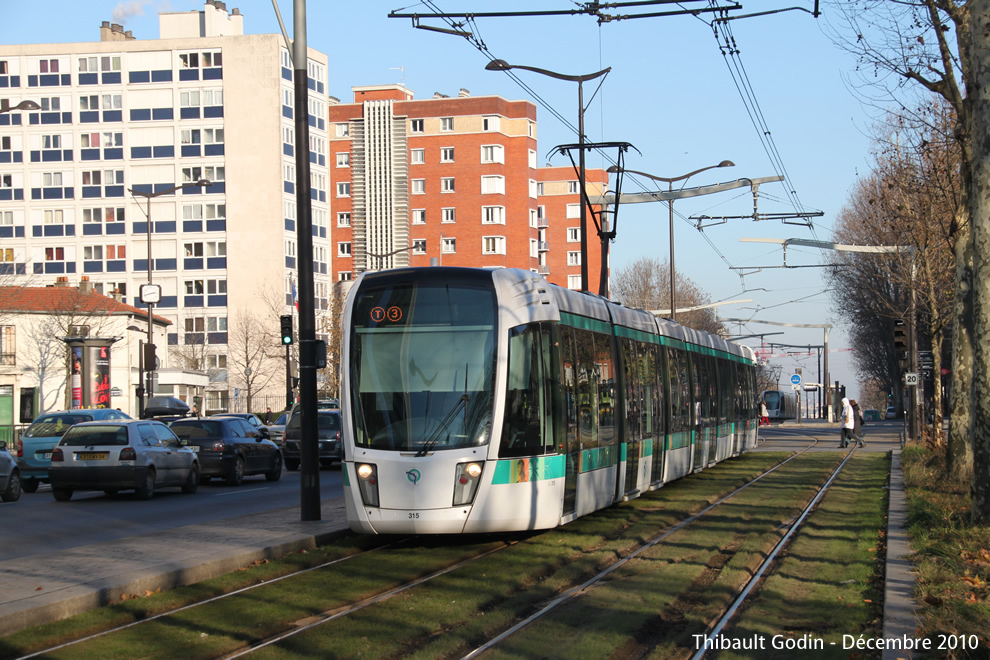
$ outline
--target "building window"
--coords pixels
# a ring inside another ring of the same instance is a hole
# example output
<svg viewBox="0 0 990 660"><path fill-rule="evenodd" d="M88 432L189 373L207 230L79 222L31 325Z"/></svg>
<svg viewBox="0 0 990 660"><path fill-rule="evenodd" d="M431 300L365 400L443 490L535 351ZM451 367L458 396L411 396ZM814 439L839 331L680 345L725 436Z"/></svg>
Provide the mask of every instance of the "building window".
<svg viewBox="0 0 990 660"><path fill-rule="evenodd" d="M544 195L544 183L540 182L537 185L537 195L540 196Z"/></svg>
<svg viewBox="0 0 990 660"><path fill-rule="evenodd" d="M337 212L337 227L351 227L351 212Z"/></svg>
<svg viewBox="0 0 990 660"><path fill-rule="evenodd" d="M505 224L505 208L500 206L486 206L482 208L482 220L483 224Z"/></svg>
<svg viewBox="0 0 990 660"><path fill-rule="evenodd" d="M125 259L126 257L127 250L125 245L110 245L106 247L106 258L109 260L116 260Z"/></svg>
<svg viewBox="0 0 990 660"><path fill-rule="evenodd" d="M528 167L535 169L538 167L537 162L537 152L534 150L528 150Z"/></svg>
<svg viewBox="0 0 990 660"><path fill-rule="evenodd" d="M453 117L442 117L441 120L441 131L449 132L454 130L454 121Z"/></svg>
<svg viewBox="0 0 990 660"><path fill-rule="evenodd" d="M529 196L532 198L538 198L538 183L534 180L529 180Z"/></svg>
<svg viewBox="0 0 990 660"><path fill-rule="evenodd" d="M456 253L456 238L441 238L441 252L447 254Z"/></svg>
<svg viewBox="0 0 990 660"><path fill-rule="evenodd" d="M575 219L580 218L580 214L581 204L568 204L566 208L566 218L571 219Z"/></svg>
<svg viewBox="0 0 990 660"><path fill-rule="evenodd" d="M450 193L455 192L455 181L453 177L442 177L441 180L441 192L446 193Z"/></svg>
<svg viewBox="0 0 990 660"><path fill-rule="evenodd" d="M413 224L426 224L426 213L425 209L412 209L411 222Z"/></svg>
<svg viewBox="0 0 990 660"><path fill-rule="evenodd" d="M65 253L63 247L50 247L45 249L45 261L65 261Z"/></svg>
<svg viewBox="0 0 990 660"><path fill-rule="evenodd" d="M535 239L530 239L530 256L533 258L539 258L539 241Z"/></svg>
<svg viewBox="0 0 990 660"><path fill-rule="evenodd" d="M336 197L351 197L351 182L338 182L336 185Z"/></svg>
<svg viewBox="0 0 990 660"><path fill-rule="evenodd" d="M351 242L341 242L336 245L338 245L337 257L351 257Z"/></svg>
<svg viewBox="0 0 990 660"><path fill-rule="evenodd" d="M41 110L44 112L52 111L53 112L61 110L60 97L44 97L40 99Z"/></svg>
<svg viewBox="0 0 990 660"><path fill-rule="evenodd" d="M567 230L567 242L580 242L580 227L568 227Z"/></svg>
<svg viewBox="0 0 990 660"><path fill-rule="evenodd" d="M207 290L207 294L216 295L222 295L227 293L227 283L225 279L206 280Z"/></svg>
<svg viewBox="0 0 990 660"><path fill-rule="evenodd" d="M352 280L352 273L350 272L340 272L338 275L339 281L348 281Z"/></svg>
<svg viewBox="0 0 990 660"><path fill-rule="evenodd" d="M206 356L206 362L208 370L218 370L227 369L227 355L223 354L211 354ZM226 323L224 323L224 330L221 331L226 332ZM211 316L211 320L213 320Z"/></svg>
<svg viewBox="0 0 990 660"><path fill-rule="evenodd" d="M184 243L184 257L202 257L204 252L203 247L203 243L200 242Z"/></svg>
<svg viewBox="0 0 990 660"><path fill-rule="evenodd" d="M13 226L13 211L0 211L0 226Z"/></svg>
<svg viewBox="0 0 990 660"><path fill-rule="evenodd" d="M63 224L63 220L64 210L43 210L43 221L45 225L59 225Z"/></svg>
<svg viewBox="0 0 990 660"><path fill-rule="evenodd" d="M490 132L499 131L499 116L484 116L483 119L483 131Z"/></svg>
<svg viewBox="0 0 990 660"><path fill-rule="evenodd" d="M203 280L188 280L184 282L186 296L187 295L203 295L205 289ZM186 319L187 324L192 319Z"/></svg>
<svg viewBox="0 0 990 660"><path fill-rule="evenodd" d="M442 223L454 223L456 218L456 208L442 208Z"/></svg>
<svg viewBox="0 0 990 660"><path fill-rule="evenodd" d="M504 163L504 147L501 145L483 145L481 148L481 163Z"/></svg>
<svg viewBox="0 0 990 660"><path fill-rule="evenodd" d="M425 179L412 179L411 182L411 194L425 194Z"/></svg>
<svg viewBox="0 0 990 660"><path fill-rule="evenodd" d="M568 275L567 280L567 287L572 290L580 290L581 286L581 275Z"/></svg>
<svg viewBox="0 0 990 660"><path fill-rule="evenodd" d="M63 179L62 172L46 172L42 174L42 186L46 188L57 187L62 187L63 183Z"/></svg>
<svg viewBox="0 0 990 660"><path fill-rule="evenodd" d="M410 149L410 164L425 164L425 149Z"/></svg>
<svg viewBox="0 0 990 660"><path fill-rule="evenodd" d="M441 161L446 163L450 162L454 162L454 147L445 147L441 149Z"/></svg>
<svg viewBox="0 0 990 660"><path fill-rule="evenodd" d="M412 253L415 254L426 254L426 239L414 239Z"/></svg>
<svg viewBox="0 0 990 660"><path fill-rule="evenodd" d="M16 366L16 345L15 341L16 333L16 327L10 325L6 326L0 326L0 365L9 366Z"/></svg>
<svg viewBox="0 0 990 660"><path fill-rule="evenodd" d="M536 209L529 209L529 213L530 225L531 228L538 228L538 218Z"/></svg>
<svg viewBox="0 0 990 660"><path fill-rule="evenodd" d="M83 257L85 261L103 261L103 246L83 246Z"/></svg>
<svg viewBox="0 0 990 660"><path fill-rule="evenodd" d="M505 194L505 180L503 176L481 176L481 190L482 194Z"/></svg>
<svg viewBox="0 0 990 660"><path fill-rule="evenodd" d="M505 238L500 236L489 236L487 237L483 237L483 254L489 255L498 254L505 254Z"/></svg>
<svg viewBox="0 0 990 660"><path fill-rule="evenodd" d="M209 241L205 243L206 249L206 257L226 257L226 245L225 241Z"/></svg>
<svg viewBox="0 0 990 660"><path fill-rule="evenodd" d="M345 137L349 137L349 123L336 123L335 125L336 137L340 138Z"/></svg>
<svg viewBox="0 0 990 660"><path fill-rule="evenodd" d="M568 194L578 194L579 190L579 181L568 181Z"/></svg>
<svg viewBox="0 0 990 660"><path fill-rule="evenodd" d="M424 133L424 119L412 119L410 122L410 133Z"/></svg>
<svg viewBox="0 0 990 660"><path fill-rule="evenodd" d="M350 167L350 152L341 152L336 154L336 163L337 167Z"/></svg>
<svg viewBox="0 0 990 660"><path fill-rule="evenodd" d="M567 251L567 266L581 266L581 251Z"/></svg>

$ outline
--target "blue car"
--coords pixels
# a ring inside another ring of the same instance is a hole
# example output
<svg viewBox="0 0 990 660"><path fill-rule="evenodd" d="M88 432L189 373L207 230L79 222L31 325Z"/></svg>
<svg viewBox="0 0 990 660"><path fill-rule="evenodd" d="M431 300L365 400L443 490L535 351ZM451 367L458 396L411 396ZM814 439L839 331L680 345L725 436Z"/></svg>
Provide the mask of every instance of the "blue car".
<svg viewBox="0 0 990 660"><path fill-rule="evenodd" d="M124 413L113 409L83 409L54 412L40 415L22 435L17 457L23 492L34 493L41 483L50 483L49 473L52 451L67 430L75 424L97 420L126 420L131 418Z"/></svg>

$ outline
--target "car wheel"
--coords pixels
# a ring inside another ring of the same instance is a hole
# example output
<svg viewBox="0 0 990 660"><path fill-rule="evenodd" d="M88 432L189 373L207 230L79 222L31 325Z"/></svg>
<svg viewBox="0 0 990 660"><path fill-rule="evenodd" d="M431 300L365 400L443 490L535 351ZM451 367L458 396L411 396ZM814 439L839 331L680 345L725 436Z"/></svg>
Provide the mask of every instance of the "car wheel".
<svg viewBox="0 0 990 660"><path fill-rule="evenodd" d="M148 500L153 497L155 488L155 477L156 477L154 469L149 469L146 474L143 484L135 489L136 498L140 500Z"/></svg>
<svg viewBox="0 0 990 660"><path fill-rule="evenodd" d="M235 460L234 464L226 477L226 483L231 486L239 486L243 481L245 469L244 457L238 456Z"/></svg>
<svg viewBox="0 0 990 660"><path fill-rule="evenodd" d="M195 462L191 467L186 481L181 489L183 493L192 494L196 492L200 483L199 476L199 466Z"/></svg>
<svg viewBox="0 0 990 660"><path fill-rule="evenodd" d="M265 473L266 480L274 482L280 480L282 469L282 462L281 455L276 452L273 456L273 462L272 469Z"/></svg>
<svg viewBox="0 0 990 660"><path fill-rule="evenodd" d="M284 464L287 469L291 471L297 471L300 466L300 461L297 459L288 459L288 458L284 460Z"/></svg>
<svg viewBox="0 0 990 660"><path fill-rule="evenodd" d="M37 491L40 484L40 481L36 478L29 477L25 479L21 482L21 486L23 491L29 493L33 493Z"/></svg>
<svg viewBox="0 0 990 660"><path fill-rule="evenodd" d="M73 488L53 488L52 491L54 497L56 501L61 502L65 502L70 500L72 496L73 492Z"/></svg>
<svg viewBox="0 0 990 660"><path fill-rule="evenodd" d="M0 496L1 499L5 502L12 502L16 501L20 498L22 487L19 473L15 468L12 472L9 478L7 488Z"/></svg>

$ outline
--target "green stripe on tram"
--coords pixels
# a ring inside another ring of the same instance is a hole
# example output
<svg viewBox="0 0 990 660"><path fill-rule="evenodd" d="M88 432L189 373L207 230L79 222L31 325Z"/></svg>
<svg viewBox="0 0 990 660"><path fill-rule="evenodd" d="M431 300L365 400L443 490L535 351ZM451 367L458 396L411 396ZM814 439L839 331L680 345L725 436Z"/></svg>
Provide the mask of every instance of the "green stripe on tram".
<svg viewBox="0 0 990 660"><path fill-rule="evenodd" d="M617 451L615 446L605 446L581 451L580 456L580 472L584 473L611 466L616 464Z"/></svg>
<svg viewBox="0 0 990 660"><path fill-rule="evenodd" d="M560 319L563 324L577 328L608 334L612 333L612 326L607 322L587 317L565 312L560 312Z"/></svg>
<svg viewBox="0 0 990 660"><path fill-rule="evenodd" d="M496 485L532 482L565 477L566 460L564 455L553 455L525 458L499 460L496 464L492 482Z"/></svg>

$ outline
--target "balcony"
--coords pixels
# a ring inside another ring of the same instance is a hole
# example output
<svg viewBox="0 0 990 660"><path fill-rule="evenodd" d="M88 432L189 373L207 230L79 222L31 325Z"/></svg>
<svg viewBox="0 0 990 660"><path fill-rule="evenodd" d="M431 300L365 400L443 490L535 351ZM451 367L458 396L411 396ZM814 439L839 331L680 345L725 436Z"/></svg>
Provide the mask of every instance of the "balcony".
<svg viewBox="0 0 990 660"><path fill-rule="evenodd" d="M545 252L549 251L549 243L546 241L539 241L538 244L538 250L541 252Z"/></svg>
<svg viewBox="0 0 990 660"><path fill-rule="evenodd" d="M537 217L537 228L549 228L549 222L548 217Z"/></svg>
<svg viewBox="0 0 990 660"><path fill-rule="evenodd" d="M538 273L545 276L549 274L549 266L545 264L540 264L538 267Z"/></svg>

